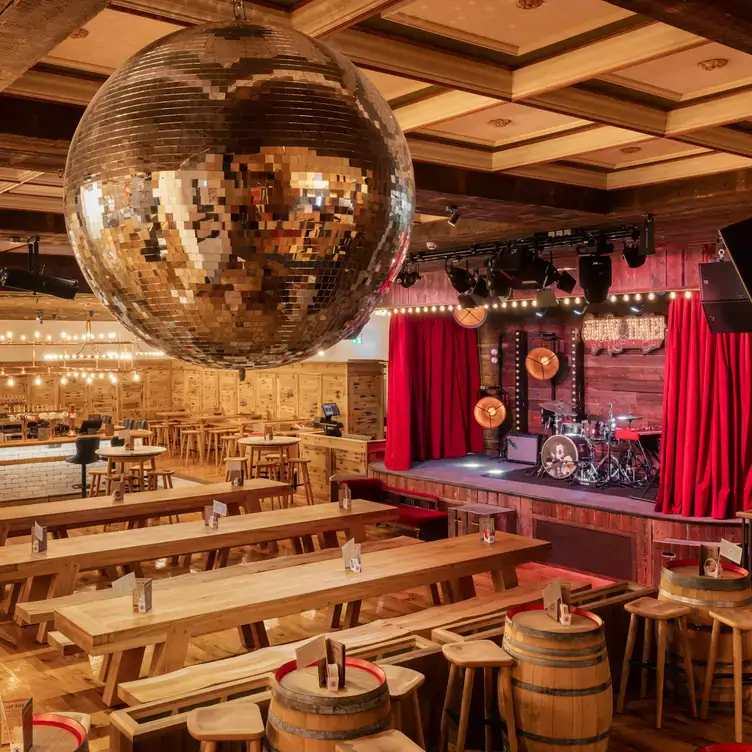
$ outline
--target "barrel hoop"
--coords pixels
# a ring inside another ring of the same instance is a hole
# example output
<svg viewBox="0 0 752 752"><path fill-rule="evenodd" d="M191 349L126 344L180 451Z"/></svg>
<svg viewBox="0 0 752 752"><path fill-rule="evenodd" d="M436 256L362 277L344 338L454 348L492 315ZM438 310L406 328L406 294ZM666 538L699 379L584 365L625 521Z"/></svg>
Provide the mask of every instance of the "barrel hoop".
<svg viewBox="0 0 752 752"><path fill-rule="evenodd" d="M689 605L710 608L740 608L752 604L752 596L739 601L715 601L710 602L706 600L702 600L678 595L660 588L658 594L669 600Z"/></svg>
<svg viewBox="0 0 752 752"><path fill-rule="evenodd" d="M572 650L557 648L546 648L519 642L510 636L505 635L504 642L513 645L520 649L534 653L560 656L564 657L568 656L577 657L594 655L599 653L604 650L604 644L595 645L590 647L577 650Z"/></svg>
<svg viewBox="0 0 752 752"><path fill-rule="evenodd" d="M513 677L512 682L514 686L529 692L550 696L558 696L575 697L599 694L611 687L612 683L611 679L599 685L580 689L559 689L530 684L517 679Z"/></svg>
<svg viewBox="0 0 752 752"><path fill-rule="evenodd" d="M604 740L608 738L610 729L595 736L586 738L556 738L539 735L517 728L517 734L522 737L535 741L553 745L571 746L592 744Z"/></svg>
<svg viewBox="0 0 752 752"><path fill-rule="evenodd" d="M381 687L359 696L357 702L347 703L342 703L342 699L336 696L330 697L318 697L314 699L309 695L304 695L284 689L278 686L274 687L278 700L283 699L282 705L296 711L303 712L312 712L318 715L350 715L370 711L384 706L387 689L383 684Z"/></svg>
<svg viewBox="0 0 752 752"><path fill-rule="evenodd" d="M597 665L607 660L607 654L605 649L601 654L590 660L583 660L575 662L569 661L549 661L529 656L519 652L507 645L504 646L505 651L514 658L523 663L556 668L582 668Z"/></svg>
<svg viewBox="0 0 752 752"><path fill-rule="evenodd" d="M373 724L352 729L340 730L327 730L317 731L303 728L289 724L278 717L270 710L268 714L268 723L285 733L298 737L323 741L339 741L356 739L377 733L388 728L390 721L389 715Z"/></svg>
<svg viewBox="0 0 752 752"><path fill-rule="evenodd" d="M712 578L682 574L675 572L671 569L663 568L661 575L661 579L673 584L689 588L712 591L737 591L749 589L750 585L750 579L745 570L739 570L739 568L724 566L724 569L731 569L745 572L745 576L733 579Z"/></svg>
<svg viewBox="0 0 752 752"><path fill-rule="evenodd" d="M519 633L535 637L552 640L559 640L576 641L585 639L590 640L599 635L603 635L603 627L599 626L589 631L580 633L554 632L533 628L519 624L513 621L507 615L507 621L505 631L511 628Z"/></svg>

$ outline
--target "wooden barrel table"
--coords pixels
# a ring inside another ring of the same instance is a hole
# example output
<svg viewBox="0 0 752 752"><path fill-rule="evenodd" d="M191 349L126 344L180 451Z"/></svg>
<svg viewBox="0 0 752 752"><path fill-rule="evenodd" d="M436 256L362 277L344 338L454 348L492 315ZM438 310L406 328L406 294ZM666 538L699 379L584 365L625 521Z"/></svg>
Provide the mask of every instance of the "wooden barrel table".
<svg viewBox="0 0 752 752"><path fill-rule="evenodd" d="M33 714L33 752L87 752L89 748L86 730L82 724L72 718L53 714Z"/></svg>
<svg viewBox="0 0 752 752"><path fill-rule="evenodd" d="M335 752L337 743L370 735L385 730L390 722L390 701L385 673L378 666L356 658L347 658L346 685L344 689L333 691L319 687L316 665L298 670L294 661L285 664L276 671L272 686L272 697L269 709L266 731L268 752Z"/></svg>
<svg viewBox="0 0 752 752"><path fill-rule="evenodd" d="M713 621L709 616L709 611L718 608L741 608L752 604L752 584L747 570L732 564L723 563L720 578L699 575L699 562L692 560L676 560L663 565L658 600L671 600L689 606L692 612L687 618L696 685L700 687L704 684ZM732 635L730 630L722 630L715 674L727 675L714 678L710 704L716 706L725 706L729 710L733 708L732 651ZM677 665L683 665L677 637L672 630L670 637L669 660ZM745 643L745 660L743 668L745 672L752 671L752 655L749 649L749 643ZM750 690L745 687L745 698L749 700Z"/></svg>
<svg viewBox="0 0 752 752"><path fill-rule="evenodd" d="M597 615L576 608L572 610L572 624L565 626L550 618L540 604L513 608L507 614L502 647L517 661L512 672L512 690L519 745L524 752L550 752L557 748L587 752L605 752L612 720L612 685L603 622Z"/></svg>

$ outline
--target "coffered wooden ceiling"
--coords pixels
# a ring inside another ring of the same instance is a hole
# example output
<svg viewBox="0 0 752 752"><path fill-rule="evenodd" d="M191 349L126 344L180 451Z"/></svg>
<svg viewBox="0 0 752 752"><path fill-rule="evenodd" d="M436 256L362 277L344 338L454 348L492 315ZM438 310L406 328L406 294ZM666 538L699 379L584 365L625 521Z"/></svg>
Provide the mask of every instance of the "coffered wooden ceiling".
<svg viewBox="0 0 752 752"><path fill-rule="evenodd" d="M425 0L266 0L246 6L250 18L255 14L324 38L360 66L391 104L407 136L416 166L419 216L416 243L432 237L444 244L531 230L631 220L648 211L655 213L660 237L667 242L708 242L722 222L752 214L752 61L737 31L751 21L752 9L737 0L717 0L687 20L674 0ZM0 72L6 90L0 99L0 154L0 239L10 245L34 224L24 213L46 215L40 227L54 252L66 251L65 240L54 232L61 209L61 173L69 140L78 117L107 76L145 44L187 25L233 17L230 0L113 0L102 10L95 0L43 0L48 4L79 8L72 18L92 17L61 40L58 33L35 27L37 57L27 71ZM466 223L453 230L431 220L453 205L460 206ZM5 0L0 0L0 39L2 34Z"/></svg>

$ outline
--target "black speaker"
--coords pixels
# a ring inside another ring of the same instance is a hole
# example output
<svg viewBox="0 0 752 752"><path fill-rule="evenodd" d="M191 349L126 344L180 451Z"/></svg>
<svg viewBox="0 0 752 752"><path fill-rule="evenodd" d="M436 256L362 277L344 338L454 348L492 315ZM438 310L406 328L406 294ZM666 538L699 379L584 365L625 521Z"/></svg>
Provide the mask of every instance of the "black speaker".
<svg viewBox="0 0 752 752"><path fill-rule="evenodd" d="M605 302L612 282L612 265L610 256L594 255L579 257L579 280L587 302L596 304Z"/></svg>
<svg viewBox="0 0 752 752"><path fill-rule="evenodd" d="M737 273L749 299L752 300L752 218L724 227L720 232L728 253L736 269Z"/></svg>
<svg viewBox="0 0 752 752"><path fill-rule="evenodd" d="M714 334L739 332L752 332L752 303L733 263L726 262L699 263L701 301L709 328Z"/></svg>

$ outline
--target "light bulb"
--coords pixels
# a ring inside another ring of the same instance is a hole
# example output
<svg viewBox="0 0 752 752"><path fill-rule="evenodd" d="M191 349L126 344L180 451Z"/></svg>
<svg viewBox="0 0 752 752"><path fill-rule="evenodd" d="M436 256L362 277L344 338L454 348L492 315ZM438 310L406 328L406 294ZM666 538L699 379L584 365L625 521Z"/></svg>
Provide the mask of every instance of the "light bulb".
<svg viewBox="0 0 752 752"><path fill-rule="evenodd" d="M610 302L612 303L616 303L617 301L617 296L614 294L613 293L610 297Z"/></svg>
<svg viewBox="0 0 752 752"><path fill-rule="evenodd" d="M34 334L34 338L38 340L40 337L40 333L37 331L35 331Z"/></svg>
<svg viewBox="0 0 752 752"><path fill-rule="evenodd" d="M581 303L581 299L579 296L577 298L576 296L574 300L575 304L579 304Z"/></svg>
<svg viewBox="0 0 752 752"><path fill-rule="evenodd" d="M134 372L132 377L134 382L139 382L141 379L141 375L136 372ZM320 351L320 354L324 354L323 351Z"/></svg>
<svg viewBox="0 0 752 752"><path fill-rule="evenodd" d="M12 387L14 386L15 382L15 380L11 377L9 377L7 381L7 386Z"/></svg>
<svg viewBox="0 0 752 752"><path fill-rule="evenodd" d="M648 295L648 300L652 301L655 300L656 295L652 292L651 291Z"/></svg>
<svg viewBox="0 0 752 752"><path fill-rule="evenodd" d="M40 378L38 377L36 377L34 381L34 383L36 386L40 386L41 384L42 383Z"/></svg>
<svg viewBox="0 0 752 752"><path fill-rule="evenodd" d="M519 307L518 306L517 300L512 302L512 307L515 308Z"/></svg>
<svg viewBox="0 0 752 752"><path fill-rule="evenodd" d="M115 339L116 335L116 333L114 332L109 332L108 334L108 338L111 339Z"/></svg>
<svg viewBox="0 0 752 752"><path fill-rule="evenodd" d="M89 384L91 384L93 380L92 379L91 377L87 377L86 379L86 383Z"/></svg>
<svg viewBox="0 0 752 752"><path fill-rule="evenodd" d="M528 301L526 300L521 301L521 307L527 307L528 305Z"/></svg>
<svg viewBox="0 0 752 752"><path fill-rule="evenodd" d="M492 306L493 309L498 309L498 303L493 303Z"/></svg>
<svg viewBox="0 0 752 752"><path fill-rule="evenodd" d="M428 312L429 308L426 306L424 306L423 309L424 312Z"/></svg>
<svg viewBox="0 0 752 752"><path fill-rule="evenodd" d="M630 298L631 297L627 294L624 294L622 300L625 302L629 302Z"/></svg>
<svg viewBox="0 0 752 752"><path fill-rule="evenodd" d="M671 291L669 296L671 300L672 299L674 299L678 296L677 295L675 291Z"/></svg>
<svg viewBox="0 0 752 752"><path fill-rule="evenodd" d="M638 302L642 300L642 296L640 293L636 293L634 297L635 301L639 301Z"/></svg>
<svg viewBox="0 0 752 752"><path fill-rule="evenodd" d="M66 385L68 383L68 379L66 377L62 377L60 381L60 382L62 385Z"/></svg>
<svg viewBox="0 0 752 752"><path fill-rule="evenodd" d="M692 297L692 293L690 290L686 290L684 294L686 299L691 299Z"/></svg>
<svg viewBox="0 0 752 752"><path fill-rule="evenodd" d="M413 308L412 307L408 307L407 311L408 313L412 313L413 312Z"/></svg>
<svg viewBox="0 0 752 752"><path fill-rule="evenodd" d="M570 299L567 297L566 296L563 300L563 304L565 305L569 305L570 303Z"/></svg>
<svg viewBox="0 0 752 752"><path fill-rule="evenodd" d="M445 306L443 305L442 304L439 308L440 311L443 312L446 310Z"/></svg>

